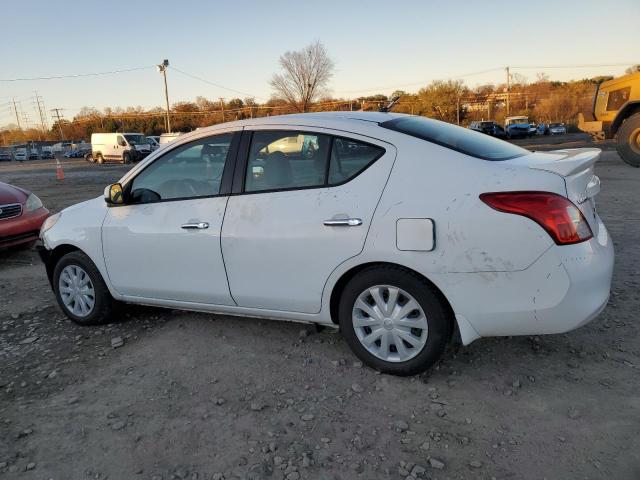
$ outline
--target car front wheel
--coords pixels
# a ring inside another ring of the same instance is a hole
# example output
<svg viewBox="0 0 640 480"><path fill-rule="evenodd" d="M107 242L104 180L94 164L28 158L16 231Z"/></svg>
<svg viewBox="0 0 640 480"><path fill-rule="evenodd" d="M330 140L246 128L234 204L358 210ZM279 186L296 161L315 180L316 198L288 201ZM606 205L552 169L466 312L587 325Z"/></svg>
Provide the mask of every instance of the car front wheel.
<svg viewBox="0 0 640 480"><path fill-rule="evenodd" d="M109 322L115 303L108 290L97 268L88 256L80 252L71 252L62 257L55 266L53 274L53 284L55 296L60 307L69 318L80 325L95 325Z"/></svg>
<svg viewBox="0 0 640 480"><path fill-rule="evenodd" d="M433 365L443 353L452 333L452 321L447 309L431 285L412 271L393 266L375 266L363 270L348 282L341 296L339 311L339 323L345 339L358 358L371 367L385 373L405 376L421 373Z"/></svg>

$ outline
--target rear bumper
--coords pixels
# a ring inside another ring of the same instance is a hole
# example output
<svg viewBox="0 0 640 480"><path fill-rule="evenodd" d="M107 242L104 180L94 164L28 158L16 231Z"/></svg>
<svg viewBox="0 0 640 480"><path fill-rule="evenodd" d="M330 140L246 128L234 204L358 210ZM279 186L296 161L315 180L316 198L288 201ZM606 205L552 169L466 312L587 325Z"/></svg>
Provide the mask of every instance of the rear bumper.
<svg viewBox="0 0 640 480"><path fill-rule="evenodd" d="M565 246L552 246L533 264L525 270L514 272L488 272L465 274L465 279L449 279L449 285L443 285L443 291L452 304L459 323L465 323L471 327L463 340L465 344L484 336L533 335L562 333L581 327L595 318L605 307L609 298L614 262L613 243L604 225L598 217L599 227L598 237L578 244Z"/></svg>
<svg viewBox="0 0 640 480"><path fill-rule="evenodd" d="M46 208L42 207L32 212L26 212L17 217L6 219L0 221L0 248L8 247L31 242L38 239L40 227L44 221L50 214Z"/></svg>

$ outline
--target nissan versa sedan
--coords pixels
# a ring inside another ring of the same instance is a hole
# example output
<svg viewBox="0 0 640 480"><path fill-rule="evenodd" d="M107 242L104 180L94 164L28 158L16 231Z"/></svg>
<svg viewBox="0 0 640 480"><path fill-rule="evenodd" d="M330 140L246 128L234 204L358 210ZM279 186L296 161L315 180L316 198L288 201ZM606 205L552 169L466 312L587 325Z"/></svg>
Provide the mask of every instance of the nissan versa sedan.
<svg viewBox="0 0 640 480"><path fill-rule="evenodd" d="M34 194L19 187L0 182L0 248L22 245L29 245L38 240L41 225L49 215L49 211L44 207L40 199Z"/></svg>
<svg viewBox="0 0 640 480"><path fill-rule="evenodd" d="M132 303L338 326L355 355L368 365L383 372L407 376L424 370L438 360L455 331L466 345L481 337L559 333L574 329L592 320L606 305L610 289L614 254L611 238L596 211L594 199L601 186L593 167L601 152L594 148L535 153L480 133L422 117L389 113L329 112L262 118L217 125L181 136L131 169L118 183L107 186L103 196L70 207L48 219L41 229L41 252L58 304L70 319L83 325L108 322L117 304Z"/></svg>

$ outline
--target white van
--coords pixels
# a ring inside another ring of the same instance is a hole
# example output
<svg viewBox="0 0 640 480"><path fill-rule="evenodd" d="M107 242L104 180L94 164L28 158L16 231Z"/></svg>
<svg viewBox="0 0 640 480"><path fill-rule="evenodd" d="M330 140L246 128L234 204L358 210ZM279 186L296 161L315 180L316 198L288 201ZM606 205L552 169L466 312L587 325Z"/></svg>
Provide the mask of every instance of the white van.
<svg viewBox="0 0 640 480"><path fill-rule="evenodd" d="M93 133L91 137L91 155L86 158L98 163L109 162L119 162L126 163L143 159L151 152L151 147L144 134L138 133Z"/></svg>

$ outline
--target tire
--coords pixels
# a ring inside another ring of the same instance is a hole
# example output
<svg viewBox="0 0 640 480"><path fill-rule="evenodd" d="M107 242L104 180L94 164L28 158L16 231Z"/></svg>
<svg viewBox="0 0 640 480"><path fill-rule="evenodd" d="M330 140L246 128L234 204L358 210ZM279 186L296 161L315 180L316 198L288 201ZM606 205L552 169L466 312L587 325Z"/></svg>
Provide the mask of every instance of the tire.
<svg viewBox="0 0 640 480"><path fill-rule="evenodd" d="M53 272L52 283L57 302L62 310L71 320L80 325L96 325L107 323L110 319L115 307L115 301L111 296L104 281L97 268L88 256L81 252L77 251L64 255L57 263ZM79 269L88 277L90 282L85 287L93 287L93 305L90 310L74 312L75 305L84 303L82 301L73 303L71 307L66 304L60 289L66 284L71 286L73 282L67 282L69 270L67 268L78 273L78 278L84 281L85 277L81 275Z"/></svg>
<svg viewBox="0 0 640 480"><path fill-rule="evenodd" d="M104 163L104 159L101 153L98 153L96 156L96 161L98 164L102 164Z"/></svg>
<svg viewBox="0 0 640 480"><path fill-rule="evenodd" d="M375 266L364 269L348 282L341 295L338 314L341 331L353 352L363 363L380 372L402 376L414 375L423 372L435 364L444 351L452 335L453 323L447 308L431 285L415 273L401 267L390 266ZM369 295L367 302L373 311L371 288L380 285L380 293L385 306L390 305L391 291L397 289L397 306L394 311L398 312L404 307L410 308L409 297L419 306L404 317L404 321L415 325L419 322L426 323L426 327L414 328L398 325L401 317L396 318L392 313L371 328L362 325L370 322L379 322L379 318L365 315L356 305L362 305L363 296ZM409 332L411 339L421 338L422 344L410 348L411 344L399 338L400 333L406 337ZM361 339L380 332L382 336L367 348ZM403 343L400 349L395 346L398 340ZM384 348L382 342L383 337L388 346ZM378 350L376 354L370 350Z"/></svg>
<svg viewBox="0 0 640 480"><path fill-rule="evenodd" d="M640 112L631 116L624 121L617 132L616 141L617 150L622 159L628 164L636 168L640 167Z"/></svg>
<svg viewBox="0 0 640 480"><path fill-rule="evenodd" d="M94 163L95 161L92 154L87 154L85 157L85 159L87 162Z"/></svg>
<svg viewBox="0 0 640 480"><path fill-rule="evenodd" d="M123 153L122 158L122 162L123 164L127 164L130 163L131 159L130 161L131 158L129 153Z"/></svg>

